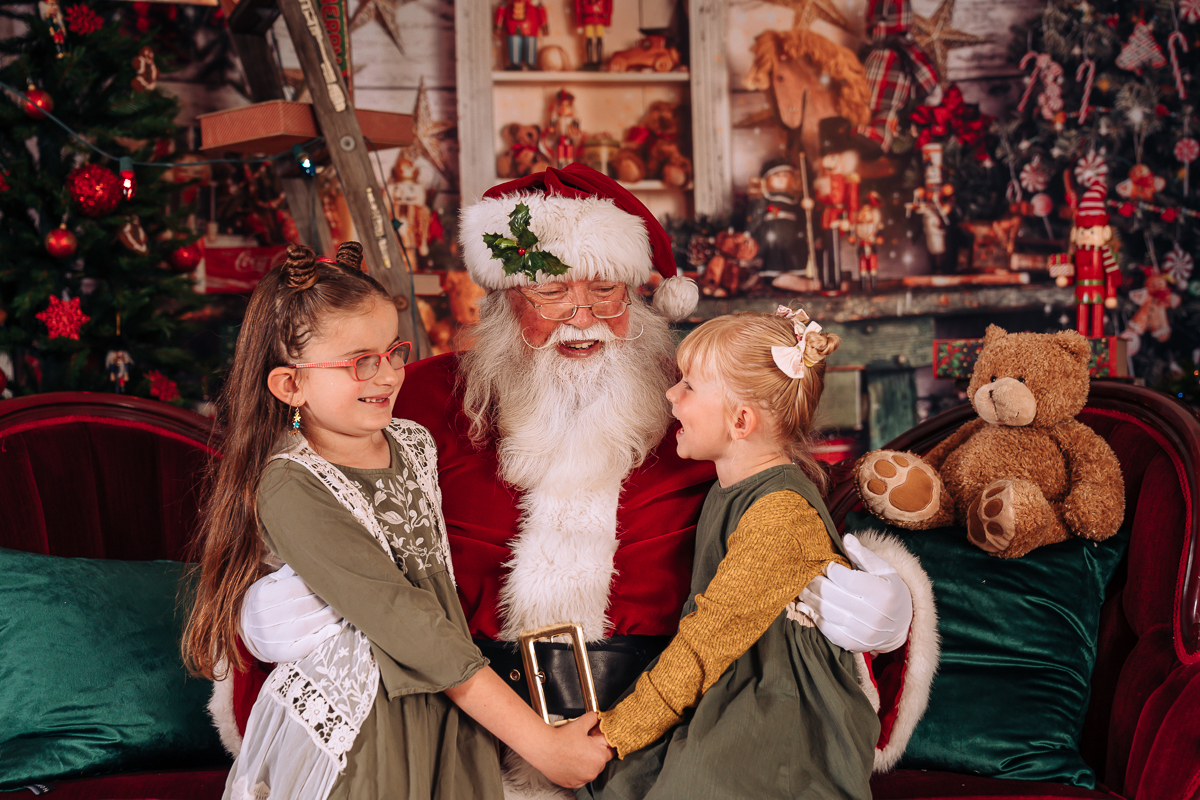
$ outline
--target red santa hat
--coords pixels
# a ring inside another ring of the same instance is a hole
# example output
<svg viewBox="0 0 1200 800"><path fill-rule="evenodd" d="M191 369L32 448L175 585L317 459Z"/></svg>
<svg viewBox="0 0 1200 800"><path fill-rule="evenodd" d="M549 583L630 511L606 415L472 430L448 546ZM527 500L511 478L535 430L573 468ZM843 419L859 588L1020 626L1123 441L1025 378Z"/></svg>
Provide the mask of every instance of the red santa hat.
<svg viewBox="0 0 1200 800"><path fill-rule="evenodd" d="M1075 217L1075 227L1086 228L1109 225L1109 215L1106 208L1106 189L1103 183L1097 183L1090 186L1082 196Z"/></svg>
<svg viewBox="0 0 1200 800"><path fill-rule="evenodd" d="M695 309L698 299L696 283L677 274L670 238L646 207L619 183L592 169L576 162L563 169L552 168L494 187L486 192L483 200L461 211L460 237L465 264L473 281L488 292L555 280L604 279L638 286L648 281L653 267L665 278L654 294L653 306L672 321L684 318Z"/></svg>

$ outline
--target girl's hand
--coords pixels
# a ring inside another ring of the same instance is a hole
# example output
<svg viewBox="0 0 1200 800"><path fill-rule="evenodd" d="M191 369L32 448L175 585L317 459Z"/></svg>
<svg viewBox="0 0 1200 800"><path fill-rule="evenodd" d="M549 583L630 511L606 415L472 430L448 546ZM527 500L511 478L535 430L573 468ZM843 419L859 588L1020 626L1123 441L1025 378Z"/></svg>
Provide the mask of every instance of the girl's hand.
<svg viewBox="0 0 1200 800"><path fill-rule="evenodd" d="M598 728L598 716L593 712L588 712L577 719L556 728L550 728L547 744L528 760L551 781L561 786L572 789L581 787L595 778L614 754Z"/></svg>

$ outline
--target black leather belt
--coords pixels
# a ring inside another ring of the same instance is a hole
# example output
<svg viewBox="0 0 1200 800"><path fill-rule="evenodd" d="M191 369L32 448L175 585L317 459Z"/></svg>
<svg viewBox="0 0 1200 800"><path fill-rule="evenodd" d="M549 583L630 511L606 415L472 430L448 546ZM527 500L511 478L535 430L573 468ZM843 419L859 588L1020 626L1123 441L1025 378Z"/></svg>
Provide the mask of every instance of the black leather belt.
<svg viewBox="0 0 1200 800"><path fill-rule="evenodd" d="M670 642L671 636L615 636L586 646L600 709L608 710L634 682L645 668ZM543 686L548 712L568 717L576 717L584 713L585 707L574 653L568 644L555 642L535 642L540 669L546 676ZM511 686L526 703L530 703L529 689L521 655L515 642L501 642L485 639L474 639L475 643L489 660L494 671Z"/></svg>

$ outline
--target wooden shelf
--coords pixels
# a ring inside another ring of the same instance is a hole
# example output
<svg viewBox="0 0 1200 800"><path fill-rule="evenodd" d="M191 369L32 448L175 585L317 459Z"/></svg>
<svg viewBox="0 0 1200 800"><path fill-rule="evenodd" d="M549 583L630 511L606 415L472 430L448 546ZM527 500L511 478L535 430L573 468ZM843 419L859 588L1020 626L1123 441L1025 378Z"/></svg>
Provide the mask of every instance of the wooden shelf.
<svg viewBox="0 0 1200 800"><path fill-rule="evenodd" d="M537 84L570 83L639 84L688 83L691 77L689 72L626 72L588 71L492 71L493 84Z"/></svg>
<svg viewBox="0 0 1200 800"><path fill-rule="evenodd" d="M721 299L702 298L692 320L703 320L740 311L773 312L778 305L791 303L803 307L816 321L841 323L873 319L1000 313L1024 310L1041 310L1048 306L1056 308L1072 308L1074 303L1074 291L1072 287L1060 288L1051 283L1036 283L1027 285L1011 286L957 287L951 289L908 289L897 286L887 286L870 293L854 291L846 295L832 297L778 291L759 291L747 296Z"/></svg>

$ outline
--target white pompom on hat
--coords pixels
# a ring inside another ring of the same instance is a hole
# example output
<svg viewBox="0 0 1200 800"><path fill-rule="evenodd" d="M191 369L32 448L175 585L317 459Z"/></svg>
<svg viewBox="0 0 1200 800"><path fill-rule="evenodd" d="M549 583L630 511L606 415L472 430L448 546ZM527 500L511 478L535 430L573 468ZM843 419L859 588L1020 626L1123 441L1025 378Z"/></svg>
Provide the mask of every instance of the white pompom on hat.
<svg viewBox="0 0 1200 800"><path fill-rule="evenodd" d="M699 295L695 282L678 275L669 237L651 213L636 197L610 178L582 164L572 164L563 169L550 169L491 188L481 201L462 210L459 236L466 265L472 281L489 292L555 280L616 280L636 287L648 281L653 268L665 278L654 293L653 306L668 319L681 320L695 310ZM517 271L507 275L504 264L484 241L485 233L511 237L510 217L518 204L524 204L529 210L528 230L538 237L533 249L553 255L569 269L565 276Z"/></svg>

